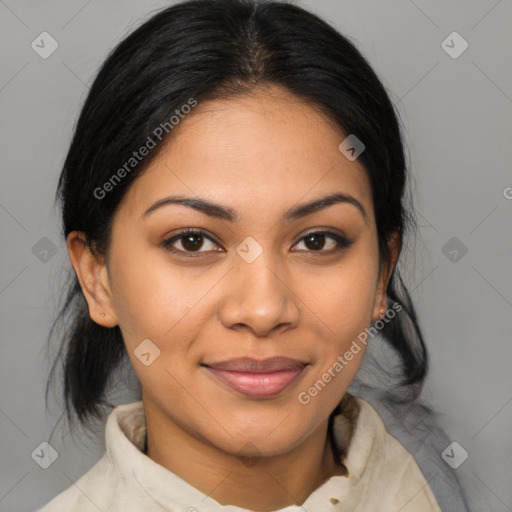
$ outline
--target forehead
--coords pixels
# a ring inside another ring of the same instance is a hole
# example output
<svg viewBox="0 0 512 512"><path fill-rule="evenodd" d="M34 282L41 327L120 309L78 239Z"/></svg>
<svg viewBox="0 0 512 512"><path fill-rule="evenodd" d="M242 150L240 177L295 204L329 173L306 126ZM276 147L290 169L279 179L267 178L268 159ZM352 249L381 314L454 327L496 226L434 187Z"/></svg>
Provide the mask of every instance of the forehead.
<svg viewBox="0 0 512 512"><path fill-rule="evenodd" d="M246 95L201 102L175 126L158 155L132 186L124 200L125 207L135 214L166 195L182 194L209 198L237 210L243 215L244 211L264 208L277 214L285 207L334 191L352 195L358 199L369 213L373 213L370 185L365 169L358 160L350 161L337 149L346 136L337 125L316 107L278 87L273 87Z"/></svg>

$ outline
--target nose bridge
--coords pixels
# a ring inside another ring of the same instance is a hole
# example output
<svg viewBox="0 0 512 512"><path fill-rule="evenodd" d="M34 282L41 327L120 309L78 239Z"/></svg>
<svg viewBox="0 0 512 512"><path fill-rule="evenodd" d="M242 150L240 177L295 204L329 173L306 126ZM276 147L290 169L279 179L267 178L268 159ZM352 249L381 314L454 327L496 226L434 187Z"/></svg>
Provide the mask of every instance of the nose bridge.
<svg viewBox="0 0 512 512"><path fill-rule="evenodd" d="M269 245L264 246L252 237L248 237L236 247L236 255L231 279L233 284L223 305L221 313L222 320L226 327L231 328L235 325L243 324L254 331L258 335L265 335L279 324L295 325L299 316L299 310L290 286L286 284L285 267L280 264L279 255L275 253Z"/></svg>
<svg viewBox="0 0 512 512"><path fill-rule="evenodd" d="M278 258L269 247L259 249L254 246L254 242L245 242L237 247L237 252L239 259L236 263L236 271L241 275L241 280L246 282L247 287L246 292L252 292L268 294L270 292L275 290L276 294L282 295L282 290L278 290L279 286L279 280L276 275L281 267L278 262Z"/></svg>

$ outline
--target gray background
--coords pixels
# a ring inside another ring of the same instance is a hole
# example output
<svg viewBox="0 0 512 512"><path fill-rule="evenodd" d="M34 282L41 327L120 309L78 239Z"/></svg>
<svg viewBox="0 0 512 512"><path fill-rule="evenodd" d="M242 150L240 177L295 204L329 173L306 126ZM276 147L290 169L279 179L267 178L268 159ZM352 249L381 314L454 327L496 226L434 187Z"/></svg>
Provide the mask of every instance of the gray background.
<svg viewBox="0 0 512 512"><path fill-rule="evenodd" d="M432 359L432 367L423 396L440 413L447 434L470 454L461 467L479 485L494 511L512 511L512 271L512 174L510 165L512 161L512 4L511 0L451 1L401 0L377 1L312 0L300 3L331 22L358 45L386 85L402 117L414 181L413 190L420 226L420 240L404 261ZM2 62L0 78L2 184L0 192L1 258L0 283L1 322L0 415L1 442L0 511L29 511L41 506L70 485L97 461L103 451L101 426L98 439L68 436L61 421L51 443L60 456L48 469L41 469L30 456L36 447L48 439L62 411L53 398L49 412L45 410L44 389L50 361L45 353L46 339L55 312L68 258L53 200L57 179L69 144L74 123L92 77L112 47L155 10L171 3L162 1L108 0L38 1L0 0ZM60 46L51 56L44 60L30 46L42 31L48 31ZM440 44L455 30L470 44L458 58L451 58ZM130 401L134 395L129 391L114 398L118 403Z"/></svg>

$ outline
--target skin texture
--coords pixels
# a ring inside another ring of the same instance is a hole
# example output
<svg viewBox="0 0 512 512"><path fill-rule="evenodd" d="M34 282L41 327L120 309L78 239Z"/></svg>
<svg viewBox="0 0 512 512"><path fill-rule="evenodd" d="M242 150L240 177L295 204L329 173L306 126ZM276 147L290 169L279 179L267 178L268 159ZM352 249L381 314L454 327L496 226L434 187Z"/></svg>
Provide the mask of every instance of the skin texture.
<svg viewBox="0 0 512 512"><path fill-rule="evenodd" d="M323 481L340 471L326 437L328 416L340 401L362 362L363 349L306 406L297 400L298 393L307 390L348 349L358 334L385 313L385 288L399 252L397 244L391 244L391 267L379 266L377 238L370 184L361 163L348 160L337 148L346 135L317 109L276 86L247 95L201 103L175 128L162 151L126 194L114 218L111 243L106 259L92 255L80 232L68 235L68 253L81 284L92 320L106 327L120 326L130 360L141 382L148 427L148 456L220 503L264 511L302 503ZM199 364L246 356L262 359L278 355L290 357L309 363L300 376L287 390L271 398L250 398L227 388ZM177 194L213 201L237 211L237 222L213 218L184 205L166 205L143 217L143 213L160 199ZM350 194L364 207L365 215L351 203L339 203L290 222L280 219L287 209L335 192ZM195 249L182 238L174 241L175 254L161 244L185 228L198 228L207 232ZM133 353L145 338L160 348L160 355L147 367ZM235 250L250 235L264 252L249 264ZM303 238L311 231L331 231L345 236L352 244L335 252L338 243L327 235L324 242Z"/></svg>

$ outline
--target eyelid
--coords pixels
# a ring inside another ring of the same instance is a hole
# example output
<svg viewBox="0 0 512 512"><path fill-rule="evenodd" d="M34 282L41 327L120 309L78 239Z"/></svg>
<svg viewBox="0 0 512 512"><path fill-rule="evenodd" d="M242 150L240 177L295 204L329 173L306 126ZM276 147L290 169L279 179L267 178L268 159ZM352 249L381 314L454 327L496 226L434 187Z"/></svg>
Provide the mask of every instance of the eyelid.
<svg viewBox="0 0 512 512"><path fill-rule="evenodd" d="M330 227L325 227L319 226L321 227L317 227L309 229L305 232L299 235L298 239L296 243L300 241L307 236L313 234L324 234L327 236L331 235L335 235L343 239L345 239L348 243L349 239L342 230Z"/></svg>

